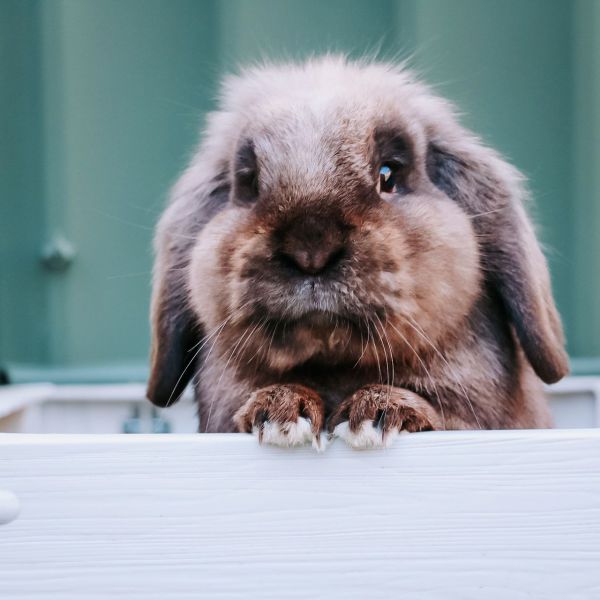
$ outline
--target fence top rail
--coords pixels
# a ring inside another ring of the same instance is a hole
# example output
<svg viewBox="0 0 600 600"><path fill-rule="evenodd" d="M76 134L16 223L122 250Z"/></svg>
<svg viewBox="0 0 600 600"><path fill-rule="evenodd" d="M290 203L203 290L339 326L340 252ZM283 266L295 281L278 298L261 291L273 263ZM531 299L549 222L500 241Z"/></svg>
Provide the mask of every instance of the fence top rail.
<svg viewBox="0 0 600 600"><path fill-rule="evenodd" d="M208 447L232 447L260 453L271 448L267 446L259 446L255 437L245 434L137 434L133 435L117 434L49 434L27 433L0 433L0 446L31 445L70 445L74 444L133 445L149 444L172 445L187 444ZM422 448L464 443L493 443L497 442L534 443L573 440L600 442L600 428L583 428L579 429L502 430L441 431L402 435L391 448L363 451L350 451L352 455L400 452L404 448ZM314 454L309 448L291 448L281 452L304 452ZM343 443L336 441L327 448L345 449Z"/></svg>
<svg viewBox="0 0 600 600"><path fill-rule="evenodd" d="M290 450L259 446L252 436L239 434L167 435L88 435L0 434L0 493L5 523L0 529L0 597L13 600L41 598L143 600L207 598L278 600L285 598L381 599L400 596L425 600L535 598L547 600L587 600L600 595L600 430L569 430L432 432L401 436L389 450L354 452L338 441L321 454L309 448Z"/></svg>

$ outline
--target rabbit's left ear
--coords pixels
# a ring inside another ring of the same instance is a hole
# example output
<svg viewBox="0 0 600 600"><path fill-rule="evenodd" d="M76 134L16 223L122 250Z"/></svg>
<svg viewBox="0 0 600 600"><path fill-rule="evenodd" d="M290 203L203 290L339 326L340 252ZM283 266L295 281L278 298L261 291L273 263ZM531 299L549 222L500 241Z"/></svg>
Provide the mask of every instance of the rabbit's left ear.
<svg viewBox="0 0 600 600"><path fill-rule="evenodd" d="M556 382L568 373L568 358L564 348L565 342L561 322L553 299L547 264L523 205L525 193L521 184L521 175L489 149L474 143L462 148L447 148L440 144L430 144L427 159L427 172L433 183L464 208L473 220L473 226L480 240L482 267L489 282L499 294L526 356L538 376L546 383Z"/></svg>

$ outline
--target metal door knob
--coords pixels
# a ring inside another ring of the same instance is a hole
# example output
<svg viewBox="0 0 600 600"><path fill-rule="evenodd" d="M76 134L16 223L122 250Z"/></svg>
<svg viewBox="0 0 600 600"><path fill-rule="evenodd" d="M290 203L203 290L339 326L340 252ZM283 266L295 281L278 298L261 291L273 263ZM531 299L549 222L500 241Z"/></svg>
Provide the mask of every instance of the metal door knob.
<svg viewBox="0 0 600 600"><path fill-rule="evenodd" d="M72 263L76 255L76 251L72 243L65 238L59 236L50 240L43 250L41 256L42 263L48 270L58 272L65 271Z"/></svg>

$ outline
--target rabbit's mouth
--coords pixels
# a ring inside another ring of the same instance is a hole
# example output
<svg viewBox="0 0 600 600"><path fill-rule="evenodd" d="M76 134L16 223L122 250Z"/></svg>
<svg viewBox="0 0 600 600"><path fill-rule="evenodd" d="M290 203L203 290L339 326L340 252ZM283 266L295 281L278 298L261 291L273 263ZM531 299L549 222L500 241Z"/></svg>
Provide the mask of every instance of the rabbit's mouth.
<svg viewBox="0 0 600 600"><path fill-rule="evenodd" d="M269 341L269 350L275 357L283 353L302 362L307 359L321 356L329 359L354 357L361 340L367 339L367 324L358 318L340 315L323 311L310 311L300 318L294 319L270 319L260 323L262 333Z"/></svg>
<svg viewBox="0 0 600 600"><path fill-rule="evenodd" d="M248 290L247 296L252 298L250 309L254 317L324 327L336 320L344 319L359 323L362 316L384 313L383 307L375 306L361 300L349 283L318 277L310 277L294 282L288 282L288 285L272 288L264 282L256 281Z"/></svg>
<svg viewBox="0 0 600 600"><path fill-rule="evenodd" d="M275 346L295 345L300 338L306 340L319 340L327 346L332 342L334 346L345 345L353 339L366 339L369 334L372 322L382 322L386 320L384 308L379 306L350 306L343 299L328 298L315 301L299 303L296 296L292 305L286 306L281 297L274 300L271 306L259 305L252 311L251 324L259 327Z"/></svg>
<svg viewBox="0 0 600 600"><path fill-rule="evenodd" d="M363 322L358 316L348 315L343 315L331 312L314 310L306 313L302 316L298 318L282 319L266 319L266 329L273 330L277 328L288 331L296 329L308 329L316 334L327 334L336 329L347 329L358 330L363 326Z"/></svg>
<svg viewBox="0 0 600 600"><path fill-rule="evenodd" d="M282 372L306 364L319 365L359 365L369 368L377 364L384 352L381 344L390 342L391 331L384 332L385 320L373 315L354 315L350 313L342 314L313 309L296 318L282 318L264 317L244 324L244 331L250 333L237 333L235 337L242 340L251 339L248 343L242 342L244 358L239 364L250 365L254 369L258 364L261 369ZM385 345L385 351L389 353L389 346Z"/></svg>

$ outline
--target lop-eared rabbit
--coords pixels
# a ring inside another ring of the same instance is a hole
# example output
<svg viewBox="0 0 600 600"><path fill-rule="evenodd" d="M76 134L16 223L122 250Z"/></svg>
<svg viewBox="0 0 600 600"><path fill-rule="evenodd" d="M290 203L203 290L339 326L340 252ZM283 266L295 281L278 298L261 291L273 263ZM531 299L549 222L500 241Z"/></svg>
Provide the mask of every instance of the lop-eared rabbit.
<svg viewBox="0 0 600 600"><path fill-rule="evenodd" d="M552 297L548 269L524 206L526 198L522 174L458 123L452 107L402 67L328 56L303 63L255 67L225 80L218 110L209 115L202 143L177 184L157 228L152 315L153 339L148 398L162 408L176 402L191 379L195 390L202 432L254 432L261 441L285 446L311 444L320 449L326 437L341 437L355 449L388 445L399 432L453 429L539 428L552 425L541 382L555 382L566 373L568 365L560 320Z"/></svg>

